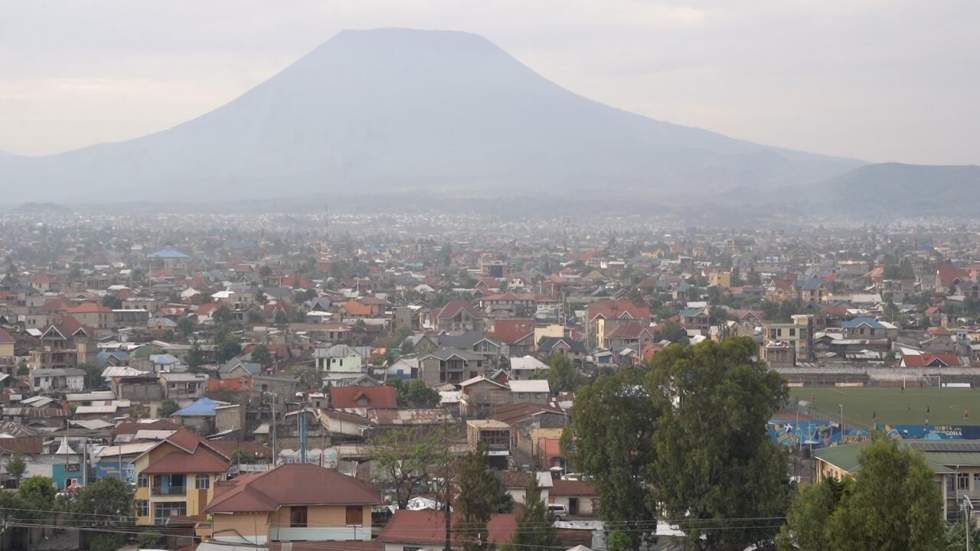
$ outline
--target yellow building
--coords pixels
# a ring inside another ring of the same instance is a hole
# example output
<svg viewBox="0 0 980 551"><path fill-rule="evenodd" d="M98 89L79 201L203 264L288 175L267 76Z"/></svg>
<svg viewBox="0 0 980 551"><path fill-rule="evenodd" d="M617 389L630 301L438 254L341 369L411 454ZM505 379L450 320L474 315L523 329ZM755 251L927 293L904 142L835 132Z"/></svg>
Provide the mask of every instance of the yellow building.
<svg viewBox="0 0 980 551"><path fill-rule="evenodd" d="M199 525L198 534L215 542L265 544L269 542L316 541L367 541L371 539L372 531L371 513L374 506L382 503L377 490L368 484L330 469L310 464L285 464L264 473L242 475L216 485L214 498L207 508L210 523Z"/></svg>
<svg viewBox="0 0 980 551"><path fill-rule="evenodd" d="M134 498L138 525L181 524L191 526L195 523L192 517L199 517L213 496L216 483L224 478L230 464L230 458L192 431L182 428L135 459L133 463L137 478L137 486Z"/></svg>

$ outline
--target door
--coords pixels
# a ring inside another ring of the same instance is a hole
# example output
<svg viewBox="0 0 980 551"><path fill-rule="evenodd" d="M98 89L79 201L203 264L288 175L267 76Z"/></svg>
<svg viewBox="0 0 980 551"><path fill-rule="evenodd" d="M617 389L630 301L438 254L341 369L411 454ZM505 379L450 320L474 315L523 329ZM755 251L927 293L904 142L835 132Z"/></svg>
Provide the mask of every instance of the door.
<svg viewBox="0 0 980 551"><path fill-rule="evenodd" d="M577 515L579 508L578 497L569 497L568 513L571 515Z"/></svg>

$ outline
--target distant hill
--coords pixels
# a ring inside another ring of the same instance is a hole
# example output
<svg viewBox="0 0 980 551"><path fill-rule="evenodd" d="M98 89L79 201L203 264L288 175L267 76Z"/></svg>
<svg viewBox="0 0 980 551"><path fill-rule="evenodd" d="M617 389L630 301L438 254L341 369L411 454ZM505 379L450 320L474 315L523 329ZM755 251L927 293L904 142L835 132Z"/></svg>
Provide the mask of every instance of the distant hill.
<svg viewBox="0 0 980 551"><path fill-rule="evenodd" d="M807 194L815 204L825 208L847 213L889 213L907 215L951 215L980 214L980 202L975 200L980 194L980 165L953 166L914 165L897 163L882 163L863 166L808 188Z"/></svg>
<svg viewBox="0 0 980 551"><path fill-rule="evenodd" d="M138 201L145 200L220 201L232 198L293 197L355 191L379 196L394 192L494 198L513 191L565 196L592 196L617 201L681 195L694 196L741 188L759 190L825 180L862 164L857 161L826 157L749 143L704 130L671 124L615 109L574 94L545 79L485 39L470 33L382 29L342 32L273 77L223 107L172 128L135 139L41 157L0 157L0 184L6 195L1 201Z"/></svg>

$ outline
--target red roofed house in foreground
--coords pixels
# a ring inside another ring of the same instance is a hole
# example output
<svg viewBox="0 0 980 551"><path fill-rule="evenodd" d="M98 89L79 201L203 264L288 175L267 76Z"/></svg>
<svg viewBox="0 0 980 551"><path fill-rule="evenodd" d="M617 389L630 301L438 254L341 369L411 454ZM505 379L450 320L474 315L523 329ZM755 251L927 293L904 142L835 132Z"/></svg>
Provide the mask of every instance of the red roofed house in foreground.
<svg viewBox="0 0 980 551"><path fill-rule="evenodd" d="M413 511L404 509L397 511L382 531L378 538L384 545L384 551L410 551L435 549L442 550L445 542L445 512L431 509ZM516 513L499 513L491 516L487 526L488 530L488 538L491 543L501 546L511 541L517 528ZM464 538L473 537L472 530L458 528L451 531L452 549L462 549ZM459 519L454 517L451 524L456 525Z"/></svg>
<svg viewBox="0 0 980 551"><path fill-rule="evenodd" d="M369 541L372 535L371 513L374 506L382 503L379 492L368 484L317 464L285 464L265 473L247 474L217 484L213 498L205 511L212 517L209 529L199 530L199 534L217 542L245 544L249 542L264 545L270 542L343 542ZM343 544L337 544L330 549L349 549Z"/></svg>

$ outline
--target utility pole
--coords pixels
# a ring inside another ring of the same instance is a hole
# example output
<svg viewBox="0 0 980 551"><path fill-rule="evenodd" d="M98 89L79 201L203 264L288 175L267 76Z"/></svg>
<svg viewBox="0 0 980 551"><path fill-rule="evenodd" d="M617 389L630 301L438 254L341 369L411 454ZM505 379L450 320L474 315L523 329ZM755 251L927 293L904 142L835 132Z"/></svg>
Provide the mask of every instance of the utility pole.
<svg viewBox="0 0 980 551"><path fill-rule="evenodd" d="M839 403L840 413L840 417L841 439L841 443L845 443L845 434L844 411L844 405Z"/></svg>

